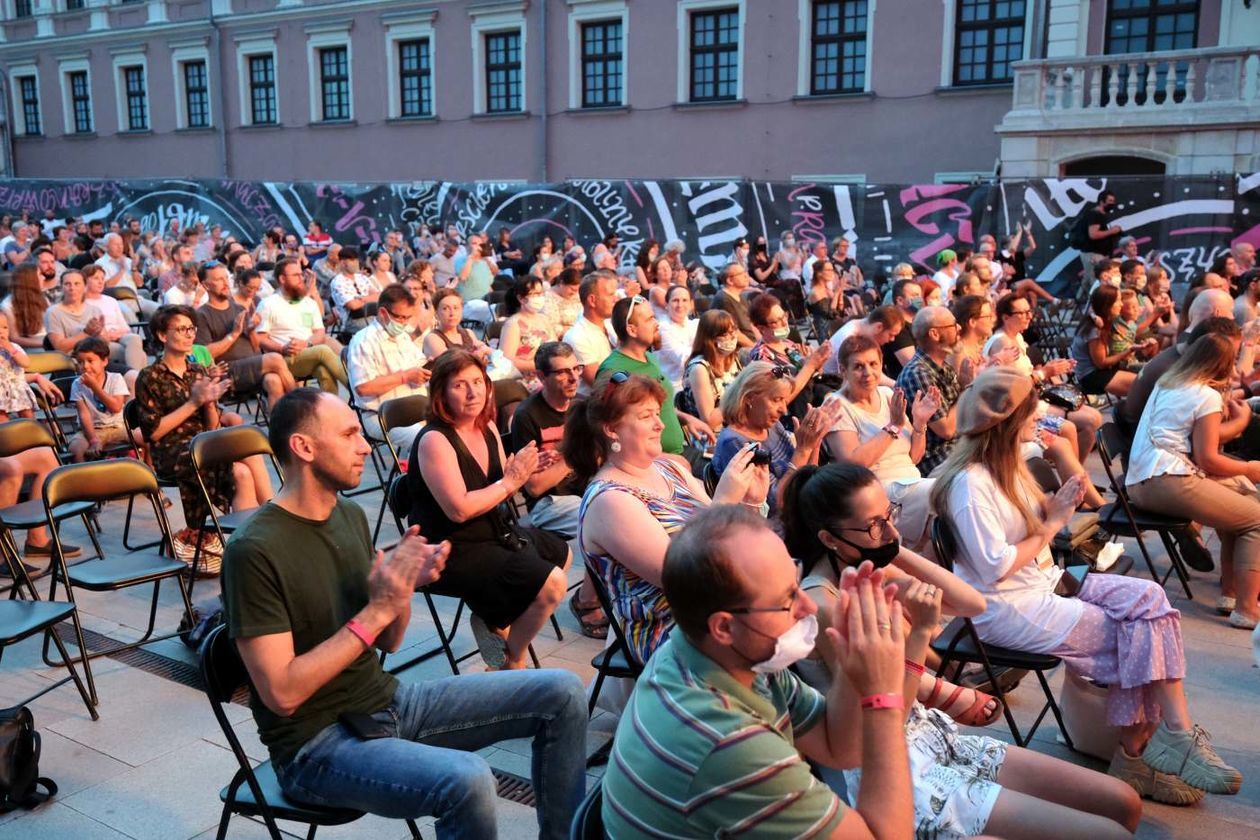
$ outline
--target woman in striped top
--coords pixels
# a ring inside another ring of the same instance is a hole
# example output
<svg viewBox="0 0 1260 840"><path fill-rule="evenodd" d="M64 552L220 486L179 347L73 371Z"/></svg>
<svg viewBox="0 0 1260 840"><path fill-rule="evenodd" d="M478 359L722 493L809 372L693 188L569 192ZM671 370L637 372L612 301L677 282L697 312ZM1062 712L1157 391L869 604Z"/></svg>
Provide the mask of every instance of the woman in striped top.
<svg viewBox="0 0 1260 840"><path fill-rule="evenodd" d="M634 657L644 664L674 624L660 587L660 574L669 540L695 513L713 503L741 503L760 509L770 484L767 468L752 465L752 449L746 449L733 458L711 499L683 461L662 454L660 408L666 394L659 383L645 377L618 372L598 387L582 408L570 413L560 450L581 483L589 481L579 510L578 545L590 567L599 575L610 595L616 619L620 621Z"/></svg>

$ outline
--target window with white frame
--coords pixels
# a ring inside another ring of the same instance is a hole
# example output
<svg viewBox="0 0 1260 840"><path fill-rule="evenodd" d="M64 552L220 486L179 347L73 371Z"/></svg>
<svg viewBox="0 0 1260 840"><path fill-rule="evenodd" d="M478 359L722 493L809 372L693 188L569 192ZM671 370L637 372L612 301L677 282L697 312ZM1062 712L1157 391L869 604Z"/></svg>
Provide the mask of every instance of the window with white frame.
<svg viewBox="0 0 1260 840"><path fill-rule="evenodd" d="M90 79L88 69L71 70L65 74L65 101L68 106L67 126L70 132L76 134L87 134L94 132Z"/></svg>
<svg viewBox="0 0 1260 840"><path fill-rule="evenodd" d="M523 66L521 52L521 34L519 30L485 33L485 97L487 113L512 113L522 111Z"/></svg>
<svg viewBox="0 0 1260 840"><path fill-rule="evenodd" d="M33 4L32 0L15 0L14 5L14 18L20 18L31 17L33 13Z"/></svg>
<svg viewBox="0 0 1260 840"><path fill-rule="evenodd" d="M42 134L42 124L38 85L38 77L33 75L14 76L14 85L20 101L20 109L19 114L21 121L18 133L22 136L37 136Z"/></svg>
<svg viewBox="0 0 1260 840"><path fill-rule="evenodd" d="M619 19L585 22L581 24L581 65L582 87L581 106L585 108L618 106L623 104L624 55L623 22Z"/></svg>
<svg viewBox="0 0 1260 840"><path fill-rule="evenodd" d="M476 4L466 9L471 21L470 29L474 80L474 114L523 114L528 108L526 87L527 67L527 25L525 16L526 0L503 0Z"/></svg>
<svg viewBox="0 0 1260 840"><path fill-rule="evenodd" d="M276 90L275 61L273 53L247 56L248 75L250 125L272 125L278 122Z"/></svg>
<svg viewBox="0 0 1260 840"><path fill-rule="evenodd" d="M354 119L354 105L352 75L353 55L351 36L352 20L342 20L313 23L306 25L310 123L348 122Z"/></svg>
<svg viewBox="0 0 1260 840"><path fill-rule="evenodd" d="M689 101L694 102L730 101L739 98L740 54L740 9L735 6L692 11L689 21Z"/></svg>
<svg viewBox="0 0 1260 840"><path fill-rule="evenodd" d="M207 64L203 59L182 62L183 89L186 127L191 128L206 128L210 126L210 109Z"/></svg>
<svg viewBox="0 0 1260 840"><path fill-rule="evenodd" d="M433 116L433 99L431 43L429 37L397 42L398 60L399 116L405 118L424 117Z"/></svg>
<svg viewBox="0 0 1260 840"><path fill-rule="evenodd" d="M1025 0L958 0L956 5L953 84L959 86L1010 82L1013 77L1010 64L1024 58L1025 27L1027 10Z"/></svg>
<svg viewBox="0 0 1260 840"><path fill-rule="evenodd" d="M127 131L144 131L149 129L149 123L144 65L127 65L120 68L122 87L125 100L125 119L121 122Z"/></svg>
<svg viewBox="0 0 1260 840"><path fill-rule="evenodd" d="M810 10L810 95L823 95L860 92L866 88L868 0L814 0Z"/></svg>
<svg viewBox="0 0 1260 840"><path fill-rule="evenodd" d="M344 121L350 119L350 82L348 48L343 46L322 48L318 50L320 73L320 90L321 104L320 113L322 121Z"/></svg>

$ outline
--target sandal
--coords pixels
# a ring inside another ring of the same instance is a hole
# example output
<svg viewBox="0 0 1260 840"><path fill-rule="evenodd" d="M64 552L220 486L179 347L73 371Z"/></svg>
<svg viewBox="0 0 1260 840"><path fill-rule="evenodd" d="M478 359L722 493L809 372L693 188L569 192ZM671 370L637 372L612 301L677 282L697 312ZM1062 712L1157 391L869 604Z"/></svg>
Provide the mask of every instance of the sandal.
<svg viewBox="0 0 1260 840"><path fill-rule="evenodd" d="M920 702L928 708L941 711L962 725L982 727L991 724L1003 714L1004 708L1002 703L992 696L981 691L950 683L938 676L934 678L933 686L926 699ZM973 691L975 699L971 706L960 712L956 713L949 711L959 699L964 691ZM940 700L944 686L953 685L953 690L944 700ZM984 711L992 703L991 711Z"/></svg>
<svg viewBox="0 0 1260 840"><path fill-rule="evenodd" d="M598 602L591 606L582 606L578 601L578 593L575 591L568 601L570 610L579 623L582 635L590 638L601 639L607 639L609 620L605 615L602 620L586 618L593 612L602 612L602 607Z"/></svg>
<svg viewBox="0 0 1260 840"><path fill-rule="evenodd" d="M494 632L479 616L472 614L469 622L481 656L489 671L496 671L502 669L507 659L507 639Z"/></svg>

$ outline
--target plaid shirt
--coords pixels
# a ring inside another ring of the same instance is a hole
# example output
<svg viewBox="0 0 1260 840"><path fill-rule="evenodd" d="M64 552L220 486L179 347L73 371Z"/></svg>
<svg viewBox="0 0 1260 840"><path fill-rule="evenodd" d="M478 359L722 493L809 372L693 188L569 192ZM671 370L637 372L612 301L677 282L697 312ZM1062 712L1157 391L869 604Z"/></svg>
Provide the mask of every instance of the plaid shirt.
<svg viewBox="0 0 1260 840"><path fill-rule="evenodd" d="M957 401L962 389L955 371L950 365L938 365L920 349L903 368L895 383L904 392L908 404L912 404L918 393L934 385L939 389L942 399L941 406L929 422L935 422L945 417ZM955 440L940 437L929 427L926 433L926 449L923 457L917 465L922 475L927 476L948 457Z"/></svg>

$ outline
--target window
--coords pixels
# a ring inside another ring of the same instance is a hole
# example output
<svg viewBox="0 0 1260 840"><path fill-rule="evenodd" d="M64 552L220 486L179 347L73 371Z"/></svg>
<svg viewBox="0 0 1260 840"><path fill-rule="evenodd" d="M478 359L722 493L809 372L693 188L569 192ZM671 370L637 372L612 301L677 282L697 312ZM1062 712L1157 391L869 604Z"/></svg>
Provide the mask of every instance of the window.
<svg viewBox="0 0 1260 840"><path fill-rule="evenodd" d="M125 91L126 107L126 125L128 131L143 131L149 129L147 110L144 70L144 66L130 66L122 68Z"/></svg>
<svg viewBox="0 0 1260 840"><path fill-rule="evenodd" d="M690 15L690 102L705 102L735 100L738 95L739 55L739 8L727 8L710 11L697 11Z"/></svg>
<svg viewBox="0 0 1260 840"><path fill-rule="evenodd" d="M34 76L22 76L17 78L17 82L21 103L23 123L23 136L34 136L42 134L42 130L38 91L38 79Z"/></svg>
<svg viewBox="0 0 1260 840"><path fill-rule="evenodd" d="M84 0L66 0L66 11L82 10L85 6Z"/></svg>
<svg viewBox="0 0 1260 840"><path fill-rule="evenodd" d="M277 113L274 56L269 54L248 57L251 124L264 125L277 123Z"/></svg>
<svg viewBox="0 0 1260 840"><path fill-rule="evenodd" d="M321 118L325 121L342 121L350 119L350 87L348 53L347 47L329 47L318 50L320 73L321 107Z"/></svg>
<svg viewBox="0 0 1260 840"><path fill-rule="evenodd" d="M1108 22L1105 51L1110 54L1190 49L1196 46L1199 3L1176 0L1108 0Z"/></svg>
<svg viewBox="0 0 1260 840"><path fill-rule="evenodd" d="M953 83L957 85L992 84L1012 81L1010 64L1023 58L1024 29L1026 14L1026 0L957 0L957 13L955 35L955 53Z"/></svg>
<svg viewBox="0 0 1260 840"><path fill-rule="evenodd" d="M426 117L433 115L432 88L432 73L430 47L430 42L428 38L398 42L400 107L399 117Z"/></svg>
<svg viewBox="0 0 1260 840"><path fill-rule="evenodd" d="M621 20L586 23L581 27L582 107L600 107L621 105L623 101L622 89L623 67L623 29Z"/></svg>
<svg viewBox="0 0 1260 840"><path fill-rule="evenodd" d="M32 17L33 5L32 0L15 0L14 7L14 14L15 18Z"/></svg>
<svg viewBox="0 0 1260 840"><path fill-rule="evenodd" d="M821 95L864 91L865 77L868 4L865 0L845 0L845 2L817 2L813 4L811 26L811 70L810 95Z"/></svg>
<svg viewBox="0 0 1260 840"><path fill-rule="evenodd" d="M188 128L205 128L210 126L210 117L206 61L189 61L182 64L183 74L186 122Z"/></svg>
<svg viewBox="0 0 1260 840"><path fill-rule="evenodd" d="M73 132L78 134L89 133L93 131L91 96L87 70L80 70L68 73L67 78L70 90L70 97L72 109Z"/></svg>
<svg viewBox="0 0 1260 840"><path fill-rule="evenodd" d="M486 61L485 67L486 89L486 113L498 113L517 112L522 110L522 84L521 41L519 30L510 32L492 33L485 35Z"/></svg>

